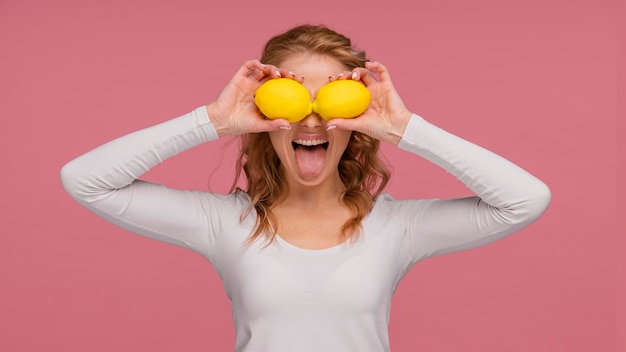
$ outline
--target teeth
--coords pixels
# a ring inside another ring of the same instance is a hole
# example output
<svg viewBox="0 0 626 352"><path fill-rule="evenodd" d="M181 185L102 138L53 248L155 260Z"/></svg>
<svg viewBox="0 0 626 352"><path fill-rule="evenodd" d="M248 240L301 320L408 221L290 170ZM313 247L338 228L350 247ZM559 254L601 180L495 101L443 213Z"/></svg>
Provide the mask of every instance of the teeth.
<svg viewBox="0 0 626 352"><path fill-rule="evenodd" d="M323 144L327 142L328 141L323 139L307 140L299 139L292 141L296 144L307 146L313 146Z"/></svg>

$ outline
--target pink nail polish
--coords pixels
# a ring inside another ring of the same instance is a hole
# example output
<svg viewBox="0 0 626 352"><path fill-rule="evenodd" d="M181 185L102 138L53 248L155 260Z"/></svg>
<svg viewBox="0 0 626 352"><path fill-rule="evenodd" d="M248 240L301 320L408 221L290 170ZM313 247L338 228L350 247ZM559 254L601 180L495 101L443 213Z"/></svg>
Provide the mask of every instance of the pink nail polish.
<svg viewBox="0 0 626 352"><path fill-rule="evenodd" d="M337 128L337 126L335 125L329 125L331 126L327 126L326 130L332 130Z"/></svg>

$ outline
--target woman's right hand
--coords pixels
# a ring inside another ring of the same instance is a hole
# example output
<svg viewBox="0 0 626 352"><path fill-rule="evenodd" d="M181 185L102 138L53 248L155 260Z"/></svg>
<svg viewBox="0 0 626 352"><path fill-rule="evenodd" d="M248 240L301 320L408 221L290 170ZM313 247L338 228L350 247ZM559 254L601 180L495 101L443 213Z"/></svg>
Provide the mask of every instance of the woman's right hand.
<svg viewBox="0 0 626 352"><path fill-rule="evenodd" d="M222 90L215 100L206 106L209 118L220 137L228 135L239 135L249 133L266 132L281 129L290 129L290 123L285 119L268 120L263 118L254 102L254 95L257 88L267 80L280 77L292 78L301 82L303 78L297 77L291 72L279 69L275 66L262 64L259 60L255 59L245 62Z"/></svg>

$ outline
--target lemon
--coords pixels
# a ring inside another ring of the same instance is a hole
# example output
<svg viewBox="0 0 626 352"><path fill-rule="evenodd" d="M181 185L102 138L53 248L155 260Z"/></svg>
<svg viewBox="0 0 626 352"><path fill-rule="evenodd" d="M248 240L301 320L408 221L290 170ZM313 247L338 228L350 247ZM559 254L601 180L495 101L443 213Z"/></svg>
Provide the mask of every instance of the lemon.
<svg viewBox="0 0 626 352"><path fill-rule="evenodd" d="M271 79L262 84L255 92L254 101L257 106L264 116L270 119L282 118L286 119L290 122L295 122L301 120L312 112L312 106L308 90L300 83L294 80L286 78Z"/></svg>
<svg viewBox="0 0 626 352"><path fill-rule="evenodd" d="M358 116L366 110L371 100L371 96L369 90L360 82L352 80L335 80L321 87L318 91L312 109L322 117L327 120L335 118L353 118Z"/></svg>

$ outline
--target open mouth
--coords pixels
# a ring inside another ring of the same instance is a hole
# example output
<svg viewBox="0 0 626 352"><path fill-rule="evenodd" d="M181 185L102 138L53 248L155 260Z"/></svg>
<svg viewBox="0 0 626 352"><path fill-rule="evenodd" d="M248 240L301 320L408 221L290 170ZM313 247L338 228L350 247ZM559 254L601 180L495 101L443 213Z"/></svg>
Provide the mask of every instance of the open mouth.
<svg viewBox="0 0 626 352"><path fill-rule="evenodd" d="M315 177L323 173L325 166L327 149L329 144L328 140L321 138L316 139L296 139L292 141L292 146L294 149L294 153L299 173L304 177Z"/></svg>
<svg viewBox="0 0 626 352"><path fill-rule="evenodd" d="M292 146L294 150L299 149L297 148L302 148L306 150L312 150L321 147L325 150L328 148L328 144L329 144L327 140L322 139L308 140L298 139L293 141L292 142Z"/></svg>

